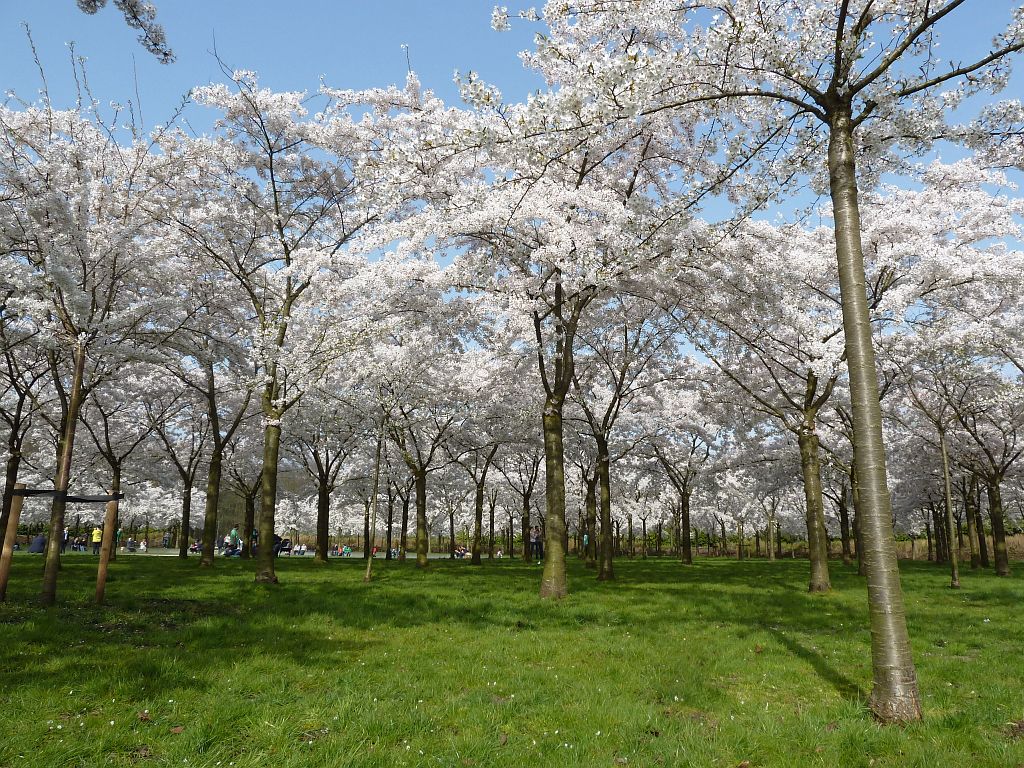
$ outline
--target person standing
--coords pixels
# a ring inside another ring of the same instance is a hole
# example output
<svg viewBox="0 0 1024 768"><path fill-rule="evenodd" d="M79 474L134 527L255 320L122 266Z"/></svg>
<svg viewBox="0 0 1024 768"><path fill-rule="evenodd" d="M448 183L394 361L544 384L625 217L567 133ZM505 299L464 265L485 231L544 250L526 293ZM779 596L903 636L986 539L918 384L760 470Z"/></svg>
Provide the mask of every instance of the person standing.
<svg viewBox="0 0 1024 768"><path fill-rule="evenodd" d="M94 555L99 555L102 539L102 527L98 525L93 528L91 537Z"/></svg>
<svg viewBox="0 0 1024 768"><path fill-rule="evenodd" d="M67 547L69 539L69 528L65 527L63 531L63 535L61 543L61 555L65 554Z"/></svg>

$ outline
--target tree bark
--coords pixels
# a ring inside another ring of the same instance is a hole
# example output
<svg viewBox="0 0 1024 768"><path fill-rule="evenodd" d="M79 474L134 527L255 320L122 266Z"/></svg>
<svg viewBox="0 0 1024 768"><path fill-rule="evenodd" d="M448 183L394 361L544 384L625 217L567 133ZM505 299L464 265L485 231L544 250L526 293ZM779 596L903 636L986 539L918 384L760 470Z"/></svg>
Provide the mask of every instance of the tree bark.
<svg viewBox="0 0 1024 768"><path fill-rule="evenodd" d="M313 561L325 564L329 562L329 541L330 537L329 530L330 501L331 487L327 477L321 477L318 482L317 491L316 549Z"/></svg>
<svg viewBox="0 0 1024 768"><path fill-rule="evenodd" d="M852 564L851 537L849 513L847 498L847 489L845 485L840 490L838 509L840 517L841 547L842 545L842 562L844 566L848 566Z"/></svg>
<svg viewBox="0 0 1024 768"><path fill-rule="evenodd" d="M997 576L1010 576L1010 569L1005 534L1004 515L1001 498L1000 477L989 477L987 481L987 490L989 505L989 512L992 531L995 571Z"/></svg>
<svg viewBox="0 0 1024 768"><path fill-rule="evenodd" d="M253 539L252 534L255 527L256 516L255 493L247 492L243 494L244 506L244 526L243 543L241 555L242 559L249 559L253 557L252 546Z"/></svg>
<svg viewBox="0 0 1024 768"><path fill-rule="evenodd" d="M203 535L202 540L202 551L200 561L200 566L213 567L216 550L219 506L219 494L222 472L223 450L216 447L212 451L209 467L205 502Z"/></svg>
<svg viewBox="0 0 1024 768"><path fill-rule="evenodd" d="M977 517L976 499L974 491L964 482L961 486L963 493L964 512L967 523L969 548L970 548L970 566L973 571L981 568L979 538L976 516Z"/></svg>
<svg viewBox="0 0 1024 768"><path fill-rule="evenodd" d="M427 525L427 475L425 469L417 468L414 474L415 502L416 510L416 545L417 567L425 569L428 565L429 531Z"/></svg>
<svg viewBox="0 0 1024 768"><path fill-rule="evenodd" d="M56 601L58 575L60 567L60 553L66 507L66 495L69 485L76 429L83 398L82 393L86 356L84 343L80 341L75 347L72 385L68 400L68 407L61 444L61 454L54 485L55 493L51 507L50 536L47 545L41 596L41 603L45 606L53 605Z"/></svg>
<svg viewBox="0 0 1024 768"><path fill-rule="evenodd" d="M584 510L584 534L588 538L583 552L585 568L595 569L597 565L597 542L595 536L597 520L597 486L598 482L597 473L592 476L584 478L585 485Z"/></svg>
<svg viewBox="0 0 1024 768"><path fill-rule="evenodd" d="M849 104L831 111L828 162L833 210L847 361L849 370L856 467L860 501L858 512L867 578L872 647L873 688L869 698L870 711L882 722L907 722L921 719L921 702L907 628L895 548L890 498L887 483L877 376L865 280L852 122Z"/></svg>
<svg viewBox="0 0 1024 768"><path fill-rule="evenodd" d="M97 605L103 605L109 564L115 543L115 531L118 514L118 500L114 499L106 503L103 532L95 592L95 601ZM120 492L120 468L116 467L113 472L110 492L112 496Z"/></svg>
<svg viewBox="0 0 1024 768"><path fill-rule="evenodd" d="M388 485L388 505L387 526L385 546L385 560L391 560L393 547L393 533L395 506L395 501L390 484Z"/></svg>
<svg viewBox="0 0 1024 768"><path fill-rule="evenodd" d="M806 524L808 535L808 548L811 574L808 588L809 592L826 592L830 590L827 544L825 527L818 438L812 425L805 425L798 434L806 509Z"/></svg>
<svg viewBox="0 0 1024 768"><path fill-rule="evenodd" d="M402 498L402 508L401 531L399 553L398 560L405 561L407 554L408 520L409 517L410 495L407 487L407 492Z"/></svg>
<svg viewBox="0 0 1024 768"><path fill-rule="evenodd" d="M5 532L13 504L14 490L17 485L17 481L21 460L21 451L13 429L12 436L8 446L9 456L6 463L5 480L2 503L2 511L0 511L0 532Z"/></svg>
<svg viewBox="0 0 1024 768"><path fill-rule="evenodd" d="M545 450L546 483L545 538L545 550L540 595L541 599L561 599L568 594L564 541L566 531L565 514L565 489L562 416L561 404L549 398L545 404L542 421Z"/></svg>
<svg viewBox="0 0 1024 768"><path fill-rule="evenodd" d="M682 494L680 494L680 515L681 563L688 565L692 565L693 561L693 556L691 540L690 502L692 490L687 486Z"/></svg>
<svg viewBox="0 0 1024 768"><path fill-rule="evenodd" d="M598 559L598 573L597 580L602 581L615 580L614 567L614 547L611 514L610 461L609 447L603 435L597 435L597 444L598 513L600 518L600 537Z"/></svg>
<svg viewBox="0 0 1024 768"><path fill-rule="evenodd" d="M15 542L23 504L24 497L12 495L14 490L24 490L26 486L22 483L17 483L11 488L12 498L10 510L5 528L3 529L4 535L2 542L2 554L0 554L0 602L5 602Z"/></svg>
<svg viewBox="0 0 1024 768"><path fill-rule="evenodd" d="M279 419L275 418L267 421L264 431L264 441L263 464L261 480L261 503L259 521L259 544L257 552L255 582L269 584L277 584L273 546L275 526L276 499L281 428Z"/></svg>

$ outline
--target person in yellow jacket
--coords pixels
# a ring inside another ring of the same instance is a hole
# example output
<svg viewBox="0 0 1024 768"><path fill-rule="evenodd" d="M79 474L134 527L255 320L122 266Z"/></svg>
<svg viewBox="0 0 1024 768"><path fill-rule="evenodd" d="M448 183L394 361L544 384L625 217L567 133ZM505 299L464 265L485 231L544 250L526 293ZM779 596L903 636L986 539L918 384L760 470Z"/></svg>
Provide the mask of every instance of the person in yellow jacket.
<svg viewBox="0 0 1024 768"><path fill-rule="evenodd" d="M92 529L91 539L93 548L93 554L98 555L99 554L102 541L102 527L98 525Z"/></svg>

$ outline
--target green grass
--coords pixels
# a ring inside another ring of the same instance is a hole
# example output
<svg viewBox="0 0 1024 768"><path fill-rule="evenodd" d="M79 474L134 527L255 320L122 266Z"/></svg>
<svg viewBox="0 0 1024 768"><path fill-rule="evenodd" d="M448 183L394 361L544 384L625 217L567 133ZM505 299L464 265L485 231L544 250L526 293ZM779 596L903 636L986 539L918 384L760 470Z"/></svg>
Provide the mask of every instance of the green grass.
<svg viewBox="0 0 1024 768"><path fill-rule="evenodd" d="M280 560L278 587L255 586L247 563L218 561L213 572L173 558L122 558L113 566L104 609L90 605L95 562L90 556L69 556L62 572L60 606L47 612L36 606L40 561L21 555L15 561L9 604L0 608L0 766L617 766L928 766L1013 766L1024 764L1024 738L1008 724L1024 719L1024 580L964 572L962 591L951 592L943 568L925 563L904 564L903 575L926 720L906 728L873 724L862 702L871 682L864 582L833 562L834 591L826 596L805 594L806 562L702 560L689 569L670 560L617 562L618 582L600 585L574 561L568 600L545 604L536 599L540 568L506 560L474 568L463 562L432 561L427 573L406 564L377 562L375 582L362 585L363 560L335 561L325 568L305 559Z"/></svg>

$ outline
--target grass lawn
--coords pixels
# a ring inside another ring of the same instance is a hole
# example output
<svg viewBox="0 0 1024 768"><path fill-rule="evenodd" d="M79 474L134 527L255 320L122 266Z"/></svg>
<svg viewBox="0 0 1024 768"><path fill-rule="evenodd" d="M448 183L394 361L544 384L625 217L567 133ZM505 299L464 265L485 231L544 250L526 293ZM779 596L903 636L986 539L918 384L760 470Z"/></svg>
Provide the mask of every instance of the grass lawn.
<svg viewBox="0 0 1024 768"><path fill-rule="evenodd" d="M474 568L465 562L432 561L429 571L378 560L372 585L360 583L365 561L354 559L318 566L309 559L281 559L277 588L255 585L247 562L218 560L214 571L200 571L195 560L123 556L113 566L104 609L90 605L96 560L80 554L65 558L58 607L48 612L36 606L41 560L16 557L8 604L0 607L0 766L504 766L1000 766L1024 766L1024 721L1024 685L1024 567L1009 579L963 571L963 590L951 592L943 566L904 563L903 576L926 720L906 728L875 726L862 703L871 683L865 588L853 571L832 563L834 591L827 596L806 594L807 562L702 560L689 569L667 559L616 562L618 582L601 584L573 560L569 599L543 604L536 597L541 568L506 560Z"/></svg>

